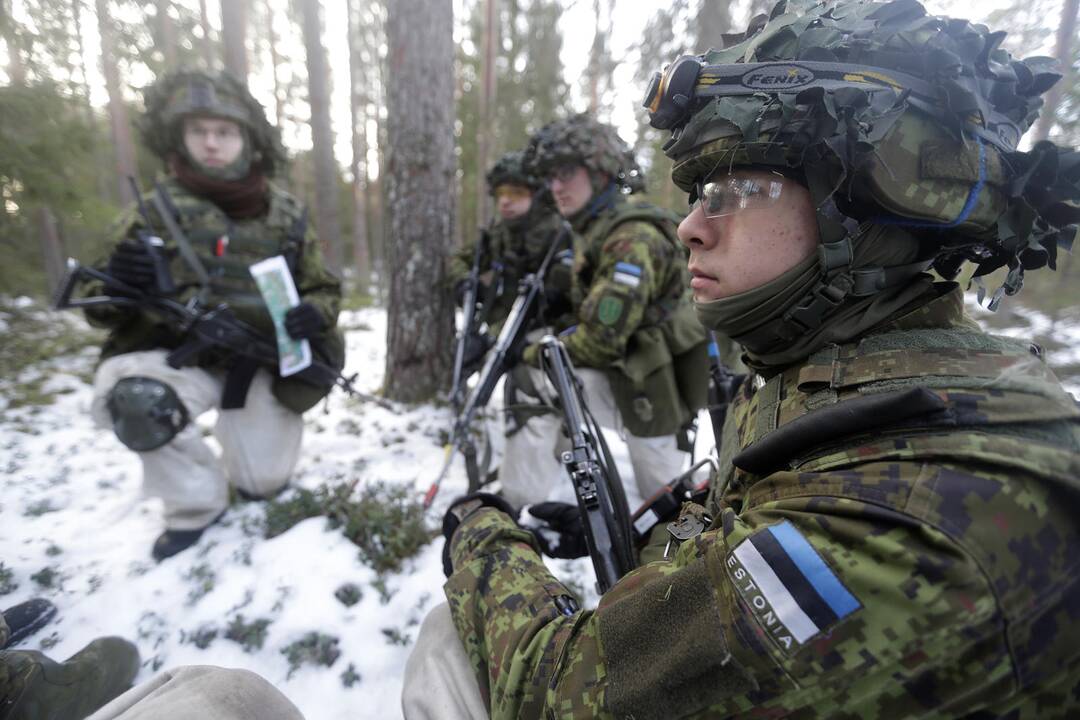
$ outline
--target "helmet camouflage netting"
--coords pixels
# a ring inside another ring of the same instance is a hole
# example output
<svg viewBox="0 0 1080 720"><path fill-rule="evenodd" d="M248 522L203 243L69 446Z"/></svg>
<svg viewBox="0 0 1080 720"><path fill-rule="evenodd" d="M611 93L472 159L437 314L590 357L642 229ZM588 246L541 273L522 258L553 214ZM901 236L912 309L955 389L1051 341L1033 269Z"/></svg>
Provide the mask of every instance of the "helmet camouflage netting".
<svg viewBox="0 0 1080 720"><path fill-rule="evenodd" d="M183 117L197 114L223 118L238 122L246 129L252 141L254 165L268 175L284 166L286 157L278 129L270 125L260 104L242 83L227 73L213 75L200 71L181 71L165 75L144 90L145 114L137 124L146 145L163 160L177 150L180 139L177 125Z"/></svg>
<svg viewBox="0 0 1080 720"><path fill-rule="evenodd" d="M552 122L534 133L525 152L524 163L529 172L541 178L545 177L556 167L567 164L582 164L591 171L605 174L629 193L644 191L645 187L643 175L629 146L621 139L613 126L600 122L587 113L581 113L565 119Z"/></svg>
<svg viewBox="0 0 1080 720"><path fill-rule="evenodd" d="M958 19L929 16L917 0L882 2L850 0L812 4L804 0L780 1L767 19L759 15L744 34L724 37L725 49L680 58L653 79L645 102L652 126L673 131L664 151L674 162L672 180L686 191L698 179L724 166L759 165L801 168L817 208L823 244L851 235L859 223L899 225L933 246L933 267L947 278L955 277L965 259L977 262L976 278L1005 265L1011 270L990 304L1021 289L1024 269L1055 268L1058 247L1070 250L1080 221L1080 153L1043 141L1024 153L1015 147L1037 116L1044 94L1060 77L1049 57L1017 60L999 46L1005 34Z"/></svg>
<svg viewBox="0 0 1080 720"><path fill-rule="evenodd" d="M543 184L539 178L527 171L523 163L524 151L513 151L505 154L492 166L486 177L489 192L493 194L498 185L513 184L529 188L533 190L539 189Z"/></svg>

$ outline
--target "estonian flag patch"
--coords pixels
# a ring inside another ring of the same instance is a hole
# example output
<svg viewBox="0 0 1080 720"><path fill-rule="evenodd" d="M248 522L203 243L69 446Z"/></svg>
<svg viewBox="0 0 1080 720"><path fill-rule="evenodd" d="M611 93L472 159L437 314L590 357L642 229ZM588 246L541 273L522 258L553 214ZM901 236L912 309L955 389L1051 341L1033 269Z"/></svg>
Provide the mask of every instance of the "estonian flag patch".
<svg viewBox="0 0 1080 720"><path fill-rule="evenodd" d="M735 587L752 611L767 634L783 648L789 650L800 645L861 607L860 603L844 585L805 538L790 522L786 521L759 531L740 543L729 553L726 564Z"/></svg>
<svg viewBox="0 0 1080 720"><path fill-rule="evenodd" d="M615 282L636 288L640 285L642 272L642 267L630 263L622 262L616 263L613 279Z"/></svg>

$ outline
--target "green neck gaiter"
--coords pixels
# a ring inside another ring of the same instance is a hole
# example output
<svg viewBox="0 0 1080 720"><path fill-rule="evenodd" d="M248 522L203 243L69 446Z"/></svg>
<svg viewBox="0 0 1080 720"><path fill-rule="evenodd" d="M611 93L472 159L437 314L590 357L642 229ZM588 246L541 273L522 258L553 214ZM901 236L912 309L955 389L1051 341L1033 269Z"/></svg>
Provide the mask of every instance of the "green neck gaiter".
<svg viewBox="0 0 1080 720"><path fill-rule="evenodd" d="M848 297L826 315L820 326L790 341L777 336L754 332L781 318L790 309L801 303L822 276L816 252L772 281L741 294L709 302L694 302L697 315L704 326L728 337L743 346L745 364L767 377L803 359L827 344L847 342L907 310L915 303L935 297L930 276L920 275L866 297ZM852 269L875 267L892 268L914 263L920 257L920 243L915 237L895 226L872 226L853 241Z"/></svg>

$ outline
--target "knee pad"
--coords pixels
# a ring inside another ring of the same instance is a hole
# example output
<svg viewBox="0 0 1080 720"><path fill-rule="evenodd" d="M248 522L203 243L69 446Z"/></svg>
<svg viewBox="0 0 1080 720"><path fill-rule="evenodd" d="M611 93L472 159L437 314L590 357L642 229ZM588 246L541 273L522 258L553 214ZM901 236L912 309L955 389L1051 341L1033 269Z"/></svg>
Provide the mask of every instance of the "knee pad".
<svg viewBox="0 0 1080 720"><path fill-rule="evenodd" d="M156 379L136 376L121 378L106 396L106 404L112 420L115 434L126 447L138 452L154 450L169 442L186 427L189 421L188 411L172 387Z"/></svg>

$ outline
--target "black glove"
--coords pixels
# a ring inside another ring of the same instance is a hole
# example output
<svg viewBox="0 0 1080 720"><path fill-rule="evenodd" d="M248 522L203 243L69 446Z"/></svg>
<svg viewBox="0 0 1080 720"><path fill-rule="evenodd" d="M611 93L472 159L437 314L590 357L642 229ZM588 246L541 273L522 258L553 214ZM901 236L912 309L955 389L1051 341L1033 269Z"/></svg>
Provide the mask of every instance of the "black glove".
<svg viewBox="0 0 1080 720"><path fill-rule="evenodd" d="M308 339L320 333L325 327L325 323L318 309L310 303L303 302L288 311L285 316L285 328L291 338L295 340Z"/></svg>
<svg viewBox="0 0 1080 720"><path fill-rule="evenodd" d="M445 539L442 557L443 567L445 576L449 577L453 571L450 549L453 534L463 520L481 507L492 507L505 513L516 522L517 512L507 501L500 496L484 492L476 492L457 498L452 502L443 518L442 525L442 533Z"/></svg>
<svg viewBox="0 0 1080 720"><path fill-rule="evenodd" d="M116 248L108 260L107 273L118 281L138 290L148 291L156 287L156 278L153 259L146 248L142 243L131 240L124 240Z"/></svg>
<svg viewBox="0 0 1080 720"><path fill-rule="evenodd" d="M494 344L495 340L485 333L472 333L466 337L462 365L462 371L463 377L469 377L482 368L488 351Z"/></svg>
<svg viewBox="0 0 1080 720"><path fill-rule="evenodd" d="M588 553L584 530L578 505L556 502L545 502L528 507L528 513L543 522L542 526L529 528L536 537L545 555L553 558L570 559L585 557Z"/></svg>
<svg viewBox="0 0 1080 720"><path fill-rule="evenodd" d="M453 290L454 297L456 305L460 307L464 306L465 295L469 284L468 279L463 279L455 283Z"/></svg>

